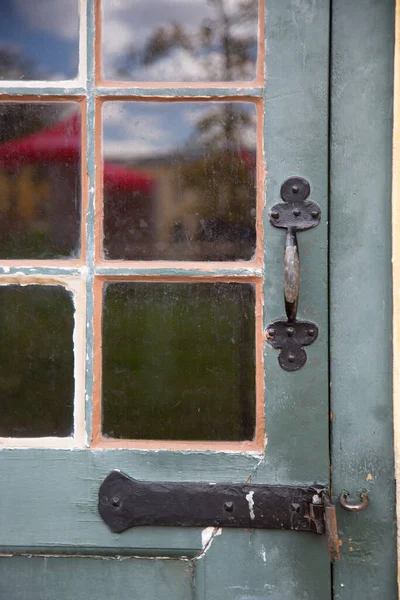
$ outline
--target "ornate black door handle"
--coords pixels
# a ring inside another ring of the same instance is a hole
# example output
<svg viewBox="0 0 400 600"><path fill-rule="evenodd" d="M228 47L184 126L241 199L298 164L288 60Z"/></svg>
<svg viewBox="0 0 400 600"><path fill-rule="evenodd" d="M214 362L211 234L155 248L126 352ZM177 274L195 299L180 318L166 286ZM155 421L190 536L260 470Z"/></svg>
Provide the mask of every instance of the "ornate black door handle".
<svg viewBox="0 0 400 600"><path fill-rule="evenodd" d="M306 199L310 196L310 185L305 179L298 177L292 177L285 181L281 188L281 197L283 201L273 206L270 212L270 222L274 227L286 229L286 241L284 257L284 296L287 321L278 320L271 323L267 328L266 339L272 347L280 350L278 359L282 368L288 371L296 371L303 367L308 357L303 347L312 344L318 337L318 328L315 323L304 321L297 321L297 310L300 281L300 265L297 238L297 232L307 230L315 227L319 224L321 216L320 207L314 202Z"/></svg>

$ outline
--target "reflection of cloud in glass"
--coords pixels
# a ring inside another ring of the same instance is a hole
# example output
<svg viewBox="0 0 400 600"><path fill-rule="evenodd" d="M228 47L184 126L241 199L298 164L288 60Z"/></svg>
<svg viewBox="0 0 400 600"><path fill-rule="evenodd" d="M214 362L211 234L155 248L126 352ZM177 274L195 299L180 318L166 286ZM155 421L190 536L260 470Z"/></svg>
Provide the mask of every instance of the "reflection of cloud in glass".
<svg viewBox="0 0 400 600"><path fill-rule="evenodd" d="M21 80L55 80L70 79L77 76L78 68L78 48L79 26L78 0L1 0L0 5L0 79Z"/></svg>
<svg viewBox="0 0 400 600"><path fill-rule="evenodd" d="M106 79L146 81L217 81L250 80L255 77L257 34L258 0L163 0L120 0L116 2L102 2L103 71Z"/></svg>
<svg viewBox="0 0 400 600"><path fill-rule="evenodd" d="M157 153L168 151L174 144L172 140L178 132L171 131L171 124L163 119L162 115L153 110L154 104L141 103L129 104L125 102L109 102L104 105L104 151L106 157L120 159L126 156L130 158L149 155L157 151Z"/></svg>
<svg viewBox="0 0 400 600"><path fill-rule="evenodd" d="M163 155L177 148L181 151L187 149L187 144L193 145L210 141L215 144L215 138L211 139L213 135L217 135L223 126L226 107L232 107L237 118L234 125L237 142L240 147L255 151L256 140L255 119L255 109L253 104L240 102L236 104L230 104L222 102L190 102L172 103L140 102L106 102L103 109L104 137L104 154L107 159L119 160L143 158L155 155ZM213 118L215 122L215 131L199 131L201 122Z"/></svg>

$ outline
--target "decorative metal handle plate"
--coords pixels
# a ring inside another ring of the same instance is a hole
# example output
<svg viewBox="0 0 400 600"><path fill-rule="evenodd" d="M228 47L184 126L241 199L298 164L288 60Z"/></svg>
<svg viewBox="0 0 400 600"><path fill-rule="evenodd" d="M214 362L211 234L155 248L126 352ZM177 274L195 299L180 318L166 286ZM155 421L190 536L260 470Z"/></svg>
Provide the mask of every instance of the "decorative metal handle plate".
<svg viewBox="0 0 400 600"><path fill-rule="evenodd" d="M272 347L281 350L278 359L282 368L288 371L296 371L303 367L308 357L303 347L312 344L318 337L318 328L315 323L303 321L297 321L297 311L300 282L300 264L297 240L297 232L314 228L319 224L321 216L320 207L314 202L307 199L310 194L310 185L306 180L300 177L292 177L285 181L281 188L281 197L283 201L273 206L270 212L270 222L274 227L287 229L284 259L284 297L287 320L278 320L271 323L267 329L266 339Z"/></svg>

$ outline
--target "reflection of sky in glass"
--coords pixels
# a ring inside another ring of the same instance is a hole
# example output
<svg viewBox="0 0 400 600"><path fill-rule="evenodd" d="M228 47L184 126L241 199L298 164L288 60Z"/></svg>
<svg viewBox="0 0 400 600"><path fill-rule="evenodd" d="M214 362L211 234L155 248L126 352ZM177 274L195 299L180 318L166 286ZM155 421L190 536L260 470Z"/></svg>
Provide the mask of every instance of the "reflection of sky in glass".
<svg viewBox="0 0 400 600"><path fill-rule="evenodd" d="M25 80L42 80L46 79L55 80L70 79L76 77L78 72L78 39L79 33L78 0L0 0L0 79Z"/></svg>
<svg viewBox="0 0 400 600"><path fill-rule="evenodd" d="M104 154L106 158L113 160L140 159L156 155L161 156L178 149L184 151L189 142L192 148L195 144L204 144L210 141L214 142L219 133L218 115L223 115L227 102L169 102L165 103L149 102L106 102L104 106ZM255 108L252 103L239 102L231 104L236 115L244 114L246 119L238 119L235 129L235 139L237 147L244 149L255 150L256 142L256 134L255 125L256 121ZM207 132L197 133L198 125L202 119L214 116L217 122L214 128ZM210 140L209 136L214 136L214 140Z"/></svg>
<svg viewBox="0 0 400 600"><path fill-rule="evenodd" d="M103 69L105 79L147 81L246 81L254 79L257 49L257 32L258 0L121 0L116 1L102 0L102 16Z"/></svg>

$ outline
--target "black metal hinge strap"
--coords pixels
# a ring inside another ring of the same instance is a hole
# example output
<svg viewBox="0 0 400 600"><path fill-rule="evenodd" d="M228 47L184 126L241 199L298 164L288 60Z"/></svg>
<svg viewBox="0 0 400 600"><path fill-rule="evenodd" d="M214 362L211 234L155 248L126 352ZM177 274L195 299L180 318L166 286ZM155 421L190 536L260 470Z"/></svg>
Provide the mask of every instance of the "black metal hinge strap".
<svg viewBox="0 0 400 600"><path fill-rule="evenodd" d="M211 484L205 483L149 482L137 481L119 471L113 471L106 477L99 490L98 508L101 516L113 533L120 533L131 527L147 525L160 526L257 528L268 529L285 529L323 534L325 530L323 495L327 490L321 486L309 487L223 483Z"/></svg>
<svg viewBox="0 0 400 600"><path fill-rule="evenodd" d="M295 371L303 367L308 357L303 347L312 344L318 337L318 328L315 323L303 321L297 321L297 312L300 282L300 264L297 237L297 232L314 228L319 224L321 216L320 207L314 202L307 200L310 194L310 185L305 179L298 177L293 177L284 182L281 188L281 197L283 201L273 206L269 214L271 223L274 227L286 229L286 240L284 256L284 297L287 320L278 320L271 323L267 329L266 339L272 347L281 350L278 359L282 368L288 371Z"/></svg>

